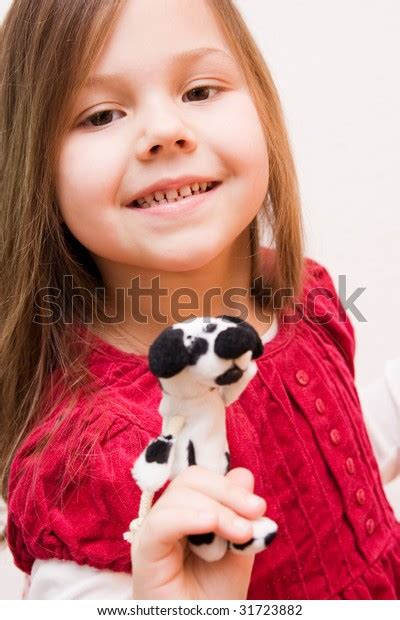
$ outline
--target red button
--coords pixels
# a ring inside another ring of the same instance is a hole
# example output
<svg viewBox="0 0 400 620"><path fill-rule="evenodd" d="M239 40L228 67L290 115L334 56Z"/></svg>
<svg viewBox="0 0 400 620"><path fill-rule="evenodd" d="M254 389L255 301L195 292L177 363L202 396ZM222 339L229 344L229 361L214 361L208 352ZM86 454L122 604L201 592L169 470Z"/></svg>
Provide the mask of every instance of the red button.
<svg viewBox="0 0 400 620"><path fill-rule="evenodd" d="M336 429L332 429L330 433L330 437L333 444L337 445L339 444L341 439L340 432Z"/></svg>
<svg viewBox="0 0 400 620"><path fill-rule="evenodd" d="M366 529L368 533L368 534L372 534L374 532L375 528L375 523L373 519L368 519L366 522Z"/></svg>
<svg viewBox="0 0 400 620"><path fill-rule="evenodd" d="M363 489L361 488L357 490L356 494L356 498L359 505L363 505L365 501L365 493Z"/></svg>
<svg viewBox="0 0 400 620"><path fill-rule="evenodd" d="M346 469L349 474L354 474L355 470L354 462L352 458L350 456L346 461Z"/></svg>
<svg viewBox="0 0 400 620"><path fill-rule="evenodd" d="M324 414L325 410L325 406L324 402L321 398L317 398L315 402L315 405L317 410L321 415Z"/></svg>
<svg viewBox="0 0 400 620"><path fill-rule="evenodd" d="M302 370L298 370L296 374L296 378L299 384L303 385L304 386L308 384L309 382L309 377L306 371Z"/></svg>

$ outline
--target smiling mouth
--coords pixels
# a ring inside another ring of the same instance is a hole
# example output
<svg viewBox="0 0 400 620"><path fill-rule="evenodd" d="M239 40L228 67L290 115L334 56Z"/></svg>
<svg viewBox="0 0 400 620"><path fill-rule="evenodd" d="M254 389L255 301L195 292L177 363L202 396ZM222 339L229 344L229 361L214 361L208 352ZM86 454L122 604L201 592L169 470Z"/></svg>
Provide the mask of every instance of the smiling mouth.
<svg viewBox="0 0 400 620"><path fill-rule="evenodd" d="M222 183L219 181L215 181L202 184L196 184L200 187L197 191L190 188L190 193L182 196L176 192L177 196L172 198L167 198L164 193L164 197L160 200L152 199L150 203L146 202L144 198L133 201L127 205L130 208L146 209L165 204L165 205L178 203L183 201L187 198L200 194L206 193L210 191ZM202 189L202 185L206 185L206 187Z"/></svg>

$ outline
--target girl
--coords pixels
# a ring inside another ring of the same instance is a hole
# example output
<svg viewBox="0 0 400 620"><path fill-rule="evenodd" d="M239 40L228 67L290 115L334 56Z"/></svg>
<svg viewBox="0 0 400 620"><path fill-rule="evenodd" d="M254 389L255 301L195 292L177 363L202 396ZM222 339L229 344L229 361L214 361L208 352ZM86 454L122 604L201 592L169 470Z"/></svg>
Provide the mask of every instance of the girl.
<svg viewBox="0 0 400 620"><path fill-rule="evenodd" d="M304 256L298 187L278 95L267 67L232 0L68 0L15 0L3 25L1 49L1 109L3 233L2 266L2 422L3 496L8 499L7 539L17 566L32 576L30 598L275 599L399 598L400 591L400 528L386 500L364 425L354 381L354 332L325 268ZM226 414L232 469L224 478L195 466L176 478L158 498L130 548L122 536L137 513L140 493L129 473L133 462L151 438L160 433L160 387L148 368L146 355L153 338L169 324L192 316L232 314L231 293L242 296L241 316L252 324L266 343L255 378ZM256 560L230 555L210 565L187 553L183 541L187 534L214 531L238 543L249 539L249 520L265 513L279 524L279 536ZM264 234L271 235L271 247L260 246Z"/></svg>

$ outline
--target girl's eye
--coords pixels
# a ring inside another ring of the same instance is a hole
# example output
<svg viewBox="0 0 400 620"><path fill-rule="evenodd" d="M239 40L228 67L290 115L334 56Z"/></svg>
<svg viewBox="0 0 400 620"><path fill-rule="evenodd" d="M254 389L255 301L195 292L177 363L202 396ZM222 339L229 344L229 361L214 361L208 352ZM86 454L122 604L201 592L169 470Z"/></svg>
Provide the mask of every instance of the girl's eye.
<svg viewBox="0 0 400 620"><path fill-rule="evenodd" d="M191 93L196 93L198 94L202 92L203 91L209 92L211 90L215 90L218 92L222 90L221 88L208 86L198 86L186 92Z"/></svg>
<svg viewBox="0 0 400 620"><path fill-rule="evenodd" d="M82 127L93 126L97 127L110 124L109 122L112 118L112 114L115 112L122 112L118 110L103 110L95 113L89 116L78 125ZM209 97L201 97L201 92L209 93L211 89L218 92L223 89L218 87L202 86L198 86L188 91L184 94L194 93L196 98L200 96L200 99L195 99L195 101L201 101L205 99L208 101Z"/></svg>
<svg viewBox="0 0 400 620"><path fill-rule="evenodd" d="M113 112L121 112L118 110L103 110L97 112L83 120L80 124L80 126L85 127L92 122L95 124L88 126L103 126L101 121L104 120L106 121L112 117ZM107 121L103 124L109 124Z"/></svg>

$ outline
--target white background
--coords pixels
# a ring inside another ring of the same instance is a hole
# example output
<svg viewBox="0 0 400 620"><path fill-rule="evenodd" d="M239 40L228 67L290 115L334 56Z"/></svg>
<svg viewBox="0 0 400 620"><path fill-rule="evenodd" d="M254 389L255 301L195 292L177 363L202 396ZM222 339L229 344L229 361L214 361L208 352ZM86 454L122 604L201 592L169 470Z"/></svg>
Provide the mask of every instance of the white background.
<svg viewBox="0 0 400 620"><path fill-rule="evenodd" d="M331 2L316 0L236 0L240 9L268 64L280 94L299 176L306 231L306 254L327 266L337 288L339 274L346 274L348 294L358 287L367 287L356 303L368 322L361 323L353 319L357 339L356 360L357 386L365 385L382 374L385 361L400 356L400 277L400 201L398 184L400 159L400 62L400 3L396 0L338 0ZM19 584L2 579L0 585L6 597L12 597ZM9 4L8 0L0 0L0 18L4 15ZM0 553L0 567L8 560Z"/></svg>
<svg viewBox="0 0 400 620"><path fill-rule="evenodd" d="M238 5L269 66L281 98L297 166L305 219L307 255L323 263L329 270L337 287L339 274L346 274L349 293L359 287L367 287L356 303L368 322L353 321L357 338L356 359L357 384L365 384L380 375L385 361L400 356L400 193L398 184L400 160L400 3L396 0L337 0L333 3L314 0L236 0Z"/></svg>

